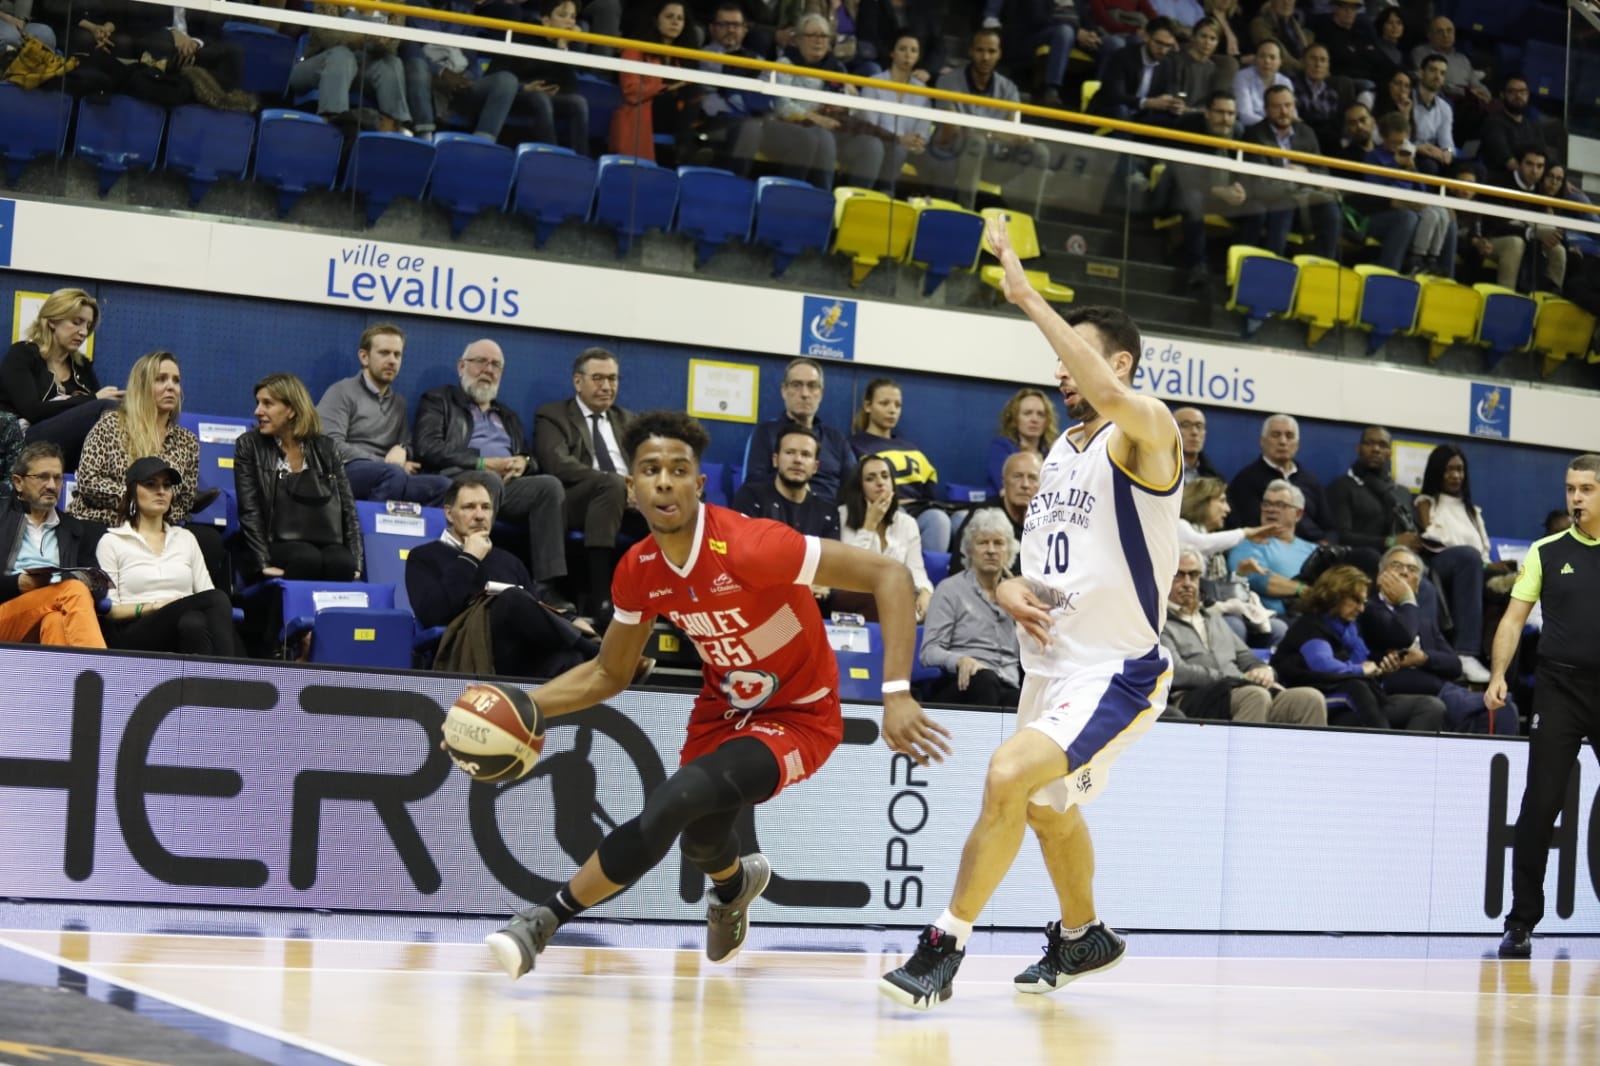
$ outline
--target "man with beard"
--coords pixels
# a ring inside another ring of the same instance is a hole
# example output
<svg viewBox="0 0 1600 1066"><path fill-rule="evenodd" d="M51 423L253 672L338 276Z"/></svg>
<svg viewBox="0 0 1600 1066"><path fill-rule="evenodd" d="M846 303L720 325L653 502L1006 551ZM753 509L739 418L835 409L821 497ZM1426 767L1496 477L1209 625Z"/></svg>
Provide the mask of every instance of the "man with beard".
<svg viewBox="0 0 1600 1066"><path fill-rule="evenodd" d="M63 481L62 451L54 442L38 441L24 447L10 474L16 501L0 515L0 550L9 564L9 571L0 576L0 641L105 649L106 645L96 616L94 595L83 581L51 572L58 567L94 567L97 562L92 539L79 521L56 510Z"/></svg>
<svg viewBox="0 0 1600 1066"><path fill-rule="evenodd" d="M817 469L819 447L816 435L804 427L790 426L782 431L772 458L776 474L771 482L744 482L732 500L732 508L750 517L768 518L790 526L803 534L837 540L839 536L838 506L835 500L812 491L811 481Z"/></svg>
<svg viewBox="0 0 1600 1066"><path fill-rule="evenodd" d="M1514 74L1506 78L1500 93L1499 107L1486 117L1481 128L1479 157L1493 181L1515 169L1519 148L1525 145L1540 149L1548 157L1548 146L1538 114L1530 104L1529 84L1522 76Z"/></svg>
<svg viewBox="0 0 1600 1066"><path fill-rule="evenodd" d="M1397 544L1413 551L1423 550L1412 494L1394 482L1390 474L1392 447L1391 435L1384 427L1370 426L1364 430L1359 442L1357 458L1346 473L1329 485L1326 494L1333 527L1338 531L1339 543L1380 553Z"/></svg>
<svg viewBox="0 0 1600 1066"><path fill-rule="evenodd" d="M566 575L562 514L564 494L560 480L542 473L529 454L523 426L515 412L496 400L506 364L503 352L493 340L478 340L467 346L457 365L460 384L439 386L420 397L414 437L417 455L424 471L451 476L469 472L490 491L492 512L510 521L525 523L528 541L528 565L533 578L546 586ZM549 589L546 602L564 613L574 606Z"/></svg>

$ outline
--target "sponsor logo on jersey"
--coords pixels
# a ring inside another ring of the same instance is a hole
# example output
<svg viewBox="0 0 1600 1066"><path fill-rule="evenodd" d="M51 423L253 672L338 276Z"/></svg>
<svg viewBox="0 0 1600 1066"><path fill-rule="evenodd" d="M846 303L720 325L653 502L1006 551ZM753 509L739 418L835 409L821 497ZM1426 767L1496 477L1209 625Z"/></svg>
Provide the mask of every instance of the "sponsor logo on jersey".
<svg viewBox="0 0 1600 1066"><path fill-rule="evenodd" d="M657 556L657 552L654 552L638 555L638 562L643 563L653 561Z"/></svg>
<svg viewBox="0 0 1600 1066"><path fill-rule="evenodd" d="M1569 562L1562 566L1560 573L1563 574L1571 574L1576 572Z"/></svg>
<svg viewBox="0 0 1600 1066"><path fill-rule="evenodd" d="M1085 766L1076 776L1074 780L1074 786L1079 794L1086 794L1092 789L1093 785L1091 767Z"/></svg>
<svg viewBox="0 0 1600 1066"><path fill-rule="evenodd" d="M660 588L662 589L651 590L648 594L648 598L652 600L670 595L674 591L670 588Z"/></svg>
<svg viewBox="0 0 1600 1066"><path fill-rule="evenodd" d="M713 538L708 538L707 544L711 551L718 554L726 555L728 550L726 541Z"/></svg>
<svg viewBox="0 0 1600 1066"><path fill-rule="evenodd" d="M726 594L741 591L741 586L725 572L718 574L712 583L710 591L714 595Z"/></svg>

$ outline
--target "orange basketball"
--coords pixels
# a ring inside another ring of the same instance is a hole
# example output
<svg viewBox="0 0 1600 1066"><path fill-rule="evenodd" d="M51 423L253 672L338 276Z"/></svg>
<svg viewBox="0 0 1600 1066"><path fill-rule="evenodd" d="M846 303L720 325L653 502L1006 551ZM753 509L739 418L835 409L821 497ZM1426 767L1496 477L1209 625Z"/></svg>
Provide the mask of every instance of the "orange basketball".
<svg viewBox="0 0 1600 1066"><path fill-rule="evenodd" d="M447 712L443 730L446 749L455 765L477 781L508 782L522 778L532 770L541 755L544 742L544 723L540 710L525 690L513 685L478 684L468 687Z"/></svg>

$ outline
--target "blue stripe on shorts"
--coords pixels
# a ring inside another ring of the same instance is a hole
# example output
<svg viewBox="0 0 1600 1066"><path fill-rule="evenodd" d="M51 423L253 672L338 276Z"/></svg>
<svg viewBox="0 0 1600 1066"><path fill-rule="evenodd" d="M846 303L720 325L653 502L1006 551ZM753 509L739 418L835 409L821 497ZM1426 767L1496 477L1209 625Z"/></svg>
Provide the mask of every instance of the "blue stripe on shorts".
<svg viewBox="0 0 1600 1066"><path fill-rule="evenodd" d="M1143 713L1151 708L1151 700L1169 666L1157 647L1137 659L1125 660L1119 673L1111 679L1099 704L1092 713L1089 721L1066 750L1070 773L1090 762L1132 724Z"/></svg>

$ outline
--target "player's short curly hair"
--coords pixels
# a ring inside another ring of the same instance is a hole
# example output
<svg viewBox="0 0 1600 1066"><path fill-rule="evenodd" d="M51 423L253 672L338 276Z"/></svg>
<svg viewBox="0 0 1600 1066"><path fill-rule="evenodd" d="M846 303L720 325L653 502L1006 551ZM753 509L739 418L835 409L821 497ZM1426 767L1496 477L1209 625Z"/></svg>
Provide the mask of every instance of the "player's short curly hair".
<svg viewBox="0 0 1600 1066"><path fill-rule="evenodd" d="M626 424L619 443L631 468L637 450L647 440L652 437L681 441L689 446L698 465L710 443L709 435L697 420L683 412L666 410L641 412Z"/></svg>

